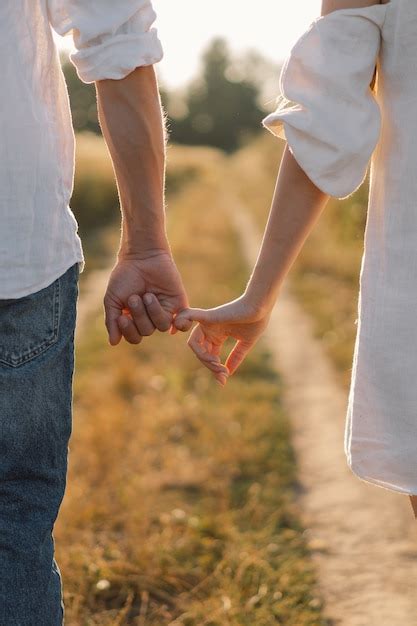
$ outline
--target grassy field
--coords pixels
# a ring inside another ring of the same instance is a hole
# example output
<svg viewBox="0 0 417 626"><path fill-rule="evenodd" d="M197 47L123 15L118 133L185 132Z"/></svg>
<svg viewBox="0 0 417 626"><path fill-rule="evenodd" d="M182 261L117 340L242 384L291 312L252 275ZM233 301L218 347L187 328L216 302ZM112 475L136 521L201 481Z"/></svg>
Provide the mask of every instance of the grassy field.
<svg viewBox="0 0 417 626"><path fill-rule="evenodd" d="M67 626L268 626L279 623L288 626L324 626L321 603L296 501L297 477L295 461L290 442L290 425L280 403L280 381L271 364L269 355L261 343L226 389L218 388L187 349L184 336L155 336L137 348L124 344L112 349L107 346L101 311L97 311L78 345L74 429L70 452L70 473L67 494L56 531L57 555L64 576ZM220 153L210 150L181 148L169 151L169 230L175 254L193 303L200 306L217 304L239 294L248 276L222 200L225 168L231 166Z"/></svg>
<svg viewBox="0 0 417 626"><path fill-rule="evenodd" d="M356 327L360 264L363 247L363 238L366 219L367 195L368 187L366 183L354 194L344 201L330 200L293 267L290 276L290 287L314 321L316 334L326 348L335 366L341 381L345 386L349 385ZM255 216L261 229L265 224L284 143L267 134L232 157L231 168L233 174L229 179L234 182L241 199Z"/></svg>

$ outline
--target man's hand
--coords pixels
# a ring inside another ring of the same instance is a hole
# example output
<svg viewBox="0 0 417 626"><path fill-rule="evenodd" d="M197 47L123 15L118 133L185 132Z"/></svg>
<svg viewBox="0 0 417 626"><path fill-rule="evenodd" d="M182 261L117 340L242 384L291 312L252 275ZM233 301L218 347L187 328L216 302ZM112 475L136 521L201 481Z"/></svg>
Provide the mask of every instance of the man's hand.
<svg viewBox="0 0 417 626"><path fill-rule="evenodd" d="M180 275L171 255L168 251L156 251L144 258L119 257L118 261L111 274L106 294L104 299L105 319L110 345L117 345L123 336L129 343L136 344L140 343L143 337L151 335L156 329L165 332L171 329L175 315L181 310L188 307L188 302Z"/></svg>

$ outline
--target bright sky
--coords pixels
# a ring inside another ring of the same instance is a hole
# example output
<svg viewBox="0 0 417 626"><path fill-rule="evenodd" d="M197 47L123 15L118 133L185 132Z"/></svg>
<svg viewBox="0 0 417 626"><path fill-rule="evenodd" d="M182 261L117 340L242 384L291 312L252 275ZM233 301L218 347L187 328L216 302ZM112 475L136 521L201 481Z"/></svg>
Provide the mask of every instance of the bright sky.
<svg viewBox="0 0 417 626"><path fill-rule="evenodd" d="M153 0L154 6L158 14L157 28L165 49L165 57L160 66L159 70L164 82L170 87L180 86L186 82L196 73L201 52L212 38L219 35L224 36L230 43L233 50L238 52L248 49L255 49L277 63L285 57L291 46L314 18L320 13L321 0L257 0L253 2L242 0Z"/></svg>

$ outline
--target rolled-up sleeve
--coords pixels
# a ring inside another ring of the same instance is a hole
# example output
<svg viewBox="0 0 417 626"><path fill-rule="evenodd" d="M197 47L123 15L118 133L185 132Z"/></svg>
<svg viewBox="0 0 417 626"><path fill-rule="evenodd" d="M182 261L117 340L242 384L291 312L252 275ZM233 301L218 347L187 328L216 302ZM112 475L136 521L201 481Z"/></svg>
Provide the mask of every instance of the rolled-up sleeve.
<svg viewBox="0 0 417 626"><path fill-rule="evenodd" d="M139 66L152 65L162 59L162 47L157 35L156 29L152 27L156 17L151 0L48 0L50 23L57 33L64 36L72 31L75 48L70 57L82 81L89 83L104 79L122 79Z"/></svg>
<svg viewBox="0 0 417 626"><path fill-rule="evenodd" d="M341 9L315 20L293 47L282 68L280 79L281 101L277 110L263 120L264 126L274 134L286 140L296 160L315 185L327 194L339 198L345 198L358 188L365 178L370 159L379 139L381 123L380 110L373 92L370 87L381 45L381 34L388 4L356 9Z"/></svg>

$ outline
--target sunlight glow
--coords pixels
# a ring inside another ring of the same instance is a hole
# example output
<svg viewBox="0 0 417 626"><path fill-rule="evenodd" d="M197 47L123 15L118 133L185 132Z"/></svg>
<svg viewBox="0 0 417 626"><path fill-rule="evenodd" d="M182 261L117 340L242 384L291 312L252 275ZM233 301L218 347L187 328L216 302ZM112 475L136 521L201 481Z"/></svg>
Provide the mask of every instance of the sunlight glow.
<svg viewBox="0 0 417 626"><path fill-rule="evenodd" d="M154 0L154 6L158 14L157 28L165 50L165 57L160 66L160 74L167 85L173 87L183 85L197 72L200 54L212 38L219 35L225 37L230 43L233 50L238 52L248 49L257 50L271 60L278 63L285 57L292 45L309 24L320 12L321 0L258 0L255 4L238 0L211 0L195 2L188 0ZM68 49L71 45L71 40L59 38L60 47Z"/></svg>

